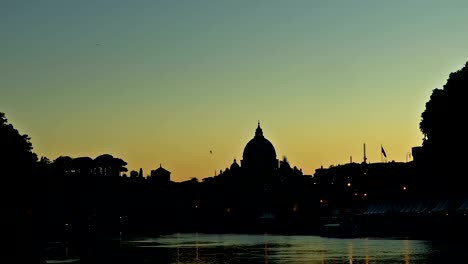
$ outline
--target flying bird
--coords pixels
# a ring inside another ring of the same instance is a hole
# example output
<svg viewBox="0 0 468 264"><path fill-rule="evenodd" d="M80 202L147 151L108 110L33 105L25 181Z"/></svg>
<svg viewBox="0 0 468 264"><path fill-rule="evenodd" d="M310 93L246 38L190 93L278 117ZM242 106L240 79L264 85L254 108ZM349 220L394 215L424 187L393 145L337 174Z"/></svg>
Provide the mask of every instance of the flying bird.
<svg viewBox="0 0 468 264"><path fill-rule="evenodd" d="M211 153L209 154L212 154L212 150L208 151Z"/></svg>

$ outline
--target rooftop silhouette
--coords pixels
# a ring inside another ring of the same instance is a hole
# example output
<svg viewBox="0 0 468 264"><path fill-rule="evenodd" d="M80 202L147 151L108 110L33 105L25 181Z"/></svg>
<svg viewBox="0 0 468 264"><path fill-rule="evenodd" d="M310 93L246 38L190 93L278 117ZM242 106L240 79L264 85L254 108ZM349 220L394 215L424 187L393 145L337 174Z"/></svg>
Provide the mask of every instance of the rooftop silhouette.
<svg viewBox="0 0 468 264"><path fill-rule="evenodd" d="M468 79L468 62L463 69L451 74L442 89L435 89L421 116L420 128L425 137L421 146L414 146L412 155L415 159L409 162L351 163L317 169L314 175L304 175L301 169L291 165L286 157L278 161L274 145L265 137L259 121L253 138L245 145L240 165L236 159L217 175L199 180L195 178L180 183L171 181L171 172L161 164L145 178L142 169L127 176L126 161L110 154L102 154L94 158L61 156L52 161L45 157L37 158L28 135L22 135L9 123L4 113L0 113L0 148L5 183L15 195L7 204L5 215L15 234L15 243L32 254L23 254L24 262L41 257L36 245L58 239L73 241L75 254L86 254L87 244L98 236L111 236L121 232L131 236L149 232L159 234L178 232L259 233L268 232L288 234L330 234L325 227L338 226L339 235L413 235L418 236L468 234L468 191L460 174L465 168L462 155L446 155L466 148L461 121L467 112L463 104L464 92ZM381 155L388 155L381 145Z"/></svg>

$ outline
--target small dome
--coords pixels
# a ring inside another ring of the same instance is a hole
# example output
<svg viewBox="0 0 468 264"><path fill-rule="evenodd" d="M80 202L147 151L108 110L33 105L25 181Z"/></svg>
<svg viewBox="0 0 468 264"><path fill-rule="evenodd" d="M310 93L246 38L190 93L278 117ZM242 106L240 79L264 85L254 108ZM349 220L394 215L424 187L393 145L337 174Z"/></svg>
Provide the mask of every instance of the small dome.
<svg viewBox="0 0 468 264"><path fill-rule="evenodd" d="M274 147L272 143L263 136L263 132L261 128L259 123L256 130L255 137L248 142L244 149L243 156L243 160L258 161L263 161L276 160L276 152Z"/></svg>
<svg viewBox="0 0 468 264"><path fill-rule="evenodd" d="M230 168L231 172L232 170L236 170L240 168L240 166L236 161L236 160L235 158L232 164L231 164Z"/></svg>

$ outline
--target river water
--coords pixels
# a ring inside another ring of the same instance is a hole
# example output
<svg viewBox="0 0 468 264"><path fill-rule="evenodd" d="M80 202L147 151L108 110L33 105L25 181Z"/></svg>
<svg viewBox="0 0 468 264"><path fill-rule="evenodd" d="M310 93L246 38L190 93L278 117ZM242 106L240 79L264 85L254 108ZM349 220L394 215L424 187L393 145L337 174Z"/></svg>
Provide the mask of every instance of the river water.
<svg viewBox="0 0 468 264"><path fill-rule="evenodd" d="M437 241L382 238L354 238L348 239L319 237L321 236L291 236L266 234L260 235L225 234L177 233L153 237L143 237L126 240L120 239L111 247L95 252L92 261L75 258L67 258L58 260L48 259L48 263L70 262L83 263L157 263L161 264L180 263L214 264L223 263L354 263L468 263L468 257L467 244L461 240L445 241Z"/></svg>

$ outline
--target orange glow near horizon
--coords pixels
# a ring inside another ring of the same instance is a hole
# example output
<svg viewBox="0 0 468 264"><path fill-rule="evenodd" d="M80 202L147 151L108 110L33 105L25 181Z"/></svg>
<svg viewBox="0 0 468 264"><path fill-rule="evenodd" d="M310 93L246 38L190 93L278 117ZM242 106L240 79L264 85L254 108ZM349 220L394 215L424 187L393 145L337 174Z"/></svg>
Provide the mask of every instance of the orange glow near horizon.
<svg viewBox="0 0 468 264"><path fill-rule="evenodd" d="M433 89L442 87L450 74L464 65L468 57L466 46L468 35L463 33L468 20L466 9L436 1L425 4L425 12L413 12L420 9L420 3L399 0L366 4L307 1L257 1L247 4L242 1L208 1L202 4L191 1L180 3L173 1L144 1L136 3L121 0L98 3L94 1L49 1L26 4L8 1L0 9L0 31L5 42L0 43L1 70L0 75L0 110L21 133L29 135L36 154L54 160L60 156L87 157L110 154L127 162L129 171L142 169L145 176L161 165L171 172L171 180L176 182L209 177L231 165L235 158L240 163L245 145L253 136L259 119L265 136L275 147L278 160L286 156L291 165L302 169L304 174L312 176L317 168L363 161L363 142L368 163L381 163L381 145L385 146L388 161L405 162L412 147L421 145L423 137L419 129L420 118Z"/></svg>

